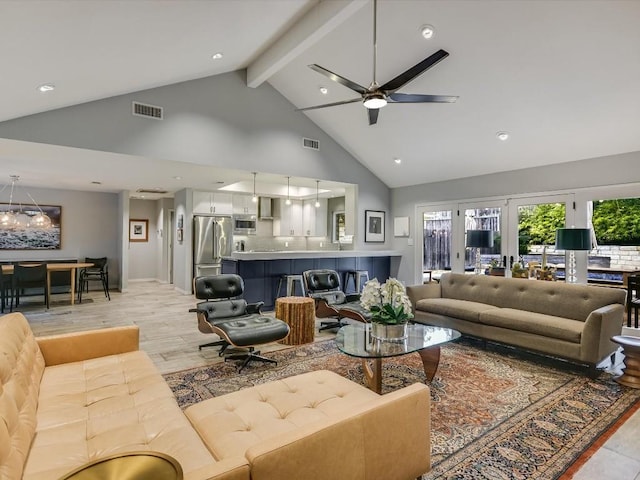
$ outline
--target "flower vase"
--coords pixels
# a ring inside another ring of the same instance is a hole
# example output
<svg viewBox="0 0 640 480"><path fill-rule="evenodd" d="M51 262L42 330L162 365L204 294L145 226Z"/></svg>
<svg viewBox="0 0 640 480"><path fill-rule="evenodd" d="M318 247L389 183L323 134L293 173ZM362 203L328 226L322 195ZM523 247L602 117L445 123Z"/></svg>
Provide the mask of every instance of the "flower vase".
<svg viewBox="0 0 640 480"><path fill-rule="evenodd" d="M403 341L408 337L407 328L407 323L393 324L389 324L379 323L374 321L371 325L371 333L372 337L384 342L395 342L399 343Z"/></svg>

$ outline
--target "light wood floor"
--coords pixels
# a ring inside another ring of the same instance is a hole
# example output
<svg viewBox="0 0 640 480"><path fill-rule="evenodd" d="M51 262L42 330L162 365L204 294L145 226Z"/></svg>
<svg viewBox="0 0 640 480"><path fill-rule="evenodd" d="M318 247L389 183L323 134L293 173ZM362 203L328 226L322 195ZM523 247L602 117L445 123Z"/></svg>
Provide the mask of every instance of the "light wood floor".
<svg viewBox="0 0 640 480"><path fill-rule="evenodd" d="M166 373L209 364L221 361L215 348L198 349L198 345L214 340L216 336L201 334L197 329L195 314L187 312L196 304L194 297L177 293L171 285L165 285L154 282L130 283L130 289L125 293L111 292L111 301L107 301L102 292L94 291L84 295L82 304L69 305L68 294L52 296L51 309L45 310L39 297L21 299L20 309L28 318L34 333L38 336L114 326L137 324L140 328L140 348L148 353L160 371ZM640 480L640 411L638 411L606 442L573 478L579 480ZM272 344L260 349L263 353L289 347L276 344ZM316 330L316 340L330 338L335 334L326 331L319 335Z"/></svg>

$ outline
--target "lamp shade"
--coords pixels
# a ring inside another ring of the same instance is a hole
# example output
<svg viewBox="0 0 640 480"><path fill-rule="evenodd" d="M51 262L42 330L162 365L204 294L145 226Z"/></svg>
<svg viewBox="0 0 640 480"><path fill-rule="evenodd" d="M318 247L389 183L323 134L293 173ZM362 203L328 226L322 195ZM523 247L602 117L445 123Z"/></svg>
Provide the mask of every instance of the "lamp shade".
<svg viewBox="0 0 640 480"><path fill-rule="evenodd" d="M562 228L556 230L556 241L555 248L559 250L591 250L591 230L588 228Z"/></svg>
<svg viewBox="0 0 640 480"><path fill-rule="evenodd" d="M466 235L466 247L486 248L490 248L494 246L494 232L490 230L467 230Z"/></svg>

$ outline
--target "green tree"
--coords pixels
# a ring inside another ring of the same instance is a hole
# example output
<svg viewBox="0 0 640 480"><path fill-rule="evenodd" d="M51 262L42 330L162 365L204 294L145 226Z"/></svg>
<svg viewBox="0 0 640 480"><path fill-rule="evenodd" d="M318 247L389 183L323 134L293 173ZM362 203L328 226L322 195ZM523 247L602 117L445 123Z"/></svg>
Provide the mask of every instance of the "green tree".
<svg viewBox="0 0 640 480"><path fill-rule="evenodd" d="M555 244L556 229L564 227L565 221L565 205L560 203L553 204L544 204L522 207L521 206L518 213L519 221L519 237L523 239L527 239L529 245L551 245ZM520 250L524 250L523 246L520 246Z"/></svg>
<svg viewBox="0 0 640 480"><path fill-rule="evenodd" d="M598 201L594 201L593 216L593 224L596 237L599 243L619 245L640 245L640 198L631 198L629 199L622 199Z"/></svg>

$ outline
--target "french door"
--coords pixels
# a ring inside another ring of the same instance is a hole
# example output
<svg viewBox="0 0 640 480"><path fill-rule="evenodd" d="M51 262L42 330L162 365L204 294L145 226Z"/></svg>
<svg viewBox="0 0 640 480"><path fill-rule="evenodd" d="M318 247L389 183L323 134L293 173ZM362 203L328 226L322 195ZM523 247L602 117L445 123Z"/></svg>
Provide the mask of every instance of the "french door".
<svg viewBox="0 0 640 480"><path fill-rule="evenodd" d="M509 271L515 262L526 263L533 261L541 261L543 253L548 254L548 250L554 251L556 229L573 225L575 213L574 194L524 197L509 200L508 205L508 238L507 266ZM544 256L551 263L566 263L563 253Z"/></svg>
<svg viewBox="0 0 640 480"><path fill-rule="evenodd" d="M488 230L493 231L493 247L480 248L481 264L484 266L492 265L496 267L503 267L504 259L507 253L507 244L504 236L507 219L506 211L504 201L487 201L483 202L461 203L458 206L463 227L464 238L458 239L465 242L467 230ZM464 268L465 272L473 271L476 260L476 256L477 252L475 248L466 248L463 242L459 247L460 251L464 253Z"/></svg>

